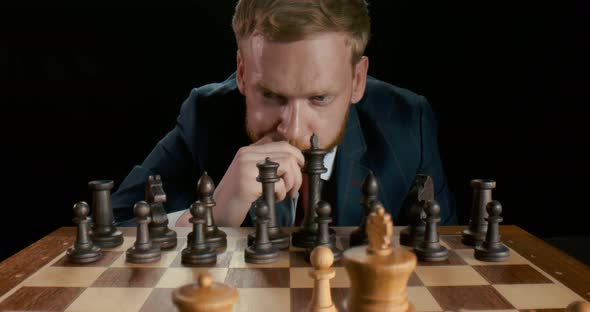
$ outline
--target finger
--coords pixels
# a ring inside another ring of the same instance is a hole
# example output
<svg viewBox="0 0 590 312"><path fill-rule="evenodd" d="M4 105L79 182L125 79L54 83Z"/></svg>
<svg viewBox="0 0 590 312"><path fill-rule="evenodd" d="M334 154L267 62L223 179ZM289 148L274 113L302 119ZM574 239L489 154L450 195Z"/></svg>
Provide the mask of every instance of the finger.
<svg viewBox="0 0 590 312"><path fill-rule="evenodd" d="M293 169L296 174L293 175L294 180L293 183L291 190L289 191L289 195L291 198L295 197L301 187L302 183L303 176L302 175L301 169L293 160L291 163L294 169Z"/></svg>
<svg viewBox="0 0 590 312"><path fill-rule="evenodd" d="M252 151L259 153L266 154L276 152L286 152L292 155L296 158L297 162L300 167L303 167L305 160L302 152L298 149L285 141L281 141L279 142L271 142L263 144L258 144L253 146Z"/></svg>
<svg viewBox="0 0 590 312"><path fill-rule="evenodd" d="M283 179L280 179L279 181L274 184L275 188L275 197L277 202L279 202L285 199L286 195L286 191L285 184Z"/></svg>
<svg viewBox="0 0 590 312"><path fill-rule="evenodd" d="M257 141L251 144L252 145L257 146L255 145L260 145L267 144L272 142L272 137L268 136L264 136Z"/></svg>

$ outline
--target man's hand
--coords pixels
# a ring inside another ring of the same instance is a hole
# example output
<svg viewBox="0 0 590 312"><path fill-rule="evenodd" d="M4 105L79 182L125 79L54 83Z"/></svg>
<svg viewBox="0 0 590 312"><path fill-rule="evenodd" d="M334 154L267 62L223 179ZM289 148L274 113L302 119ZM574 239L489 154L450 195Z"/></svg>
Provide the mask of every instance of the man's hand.
<svg viewBox="0 0 590 312"><path fill-rule="evenodd" d="M262 195L262 183L255 181L259 173L256 164L268 157L274 162L279 162L278 175L281 179L275 183L275 194L277 201L281 201L288 195L292 198L298 191L302 182L302 176L301 169L304 164L304 157L300 150L284 141L272 143L270 138L265 137L249 146L242 147L237 153L222 179L216 188L213 197L217 205L213 209L213 215L216 225L236 227L240 226L252 203ZM191 216L188 210L177 221L176 226L190 226L188 220Z"/></svg>

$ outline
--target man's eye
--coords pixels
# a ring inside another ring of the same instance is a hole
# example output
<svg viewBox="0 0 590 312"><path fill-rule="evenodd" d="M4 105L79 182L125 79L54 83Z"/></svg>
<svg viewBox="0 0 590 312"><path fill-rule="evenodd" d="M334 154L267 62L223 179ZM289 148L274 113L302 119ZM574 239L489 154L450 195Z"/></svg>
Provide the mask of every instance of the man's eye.
<svg viewBox="0 0 590 312"><path fill-rule="evenodd" d="M267 98L271 98L276 97L274 96L276 95L271 92L263 92L263 97Z"/></svg>
<svg viewBox="0 0 590 312"><path fill-rule="evenodd" d="M321 102L325 102L327 100L327 96L314 96L313 99L314 101Z"/></svg>

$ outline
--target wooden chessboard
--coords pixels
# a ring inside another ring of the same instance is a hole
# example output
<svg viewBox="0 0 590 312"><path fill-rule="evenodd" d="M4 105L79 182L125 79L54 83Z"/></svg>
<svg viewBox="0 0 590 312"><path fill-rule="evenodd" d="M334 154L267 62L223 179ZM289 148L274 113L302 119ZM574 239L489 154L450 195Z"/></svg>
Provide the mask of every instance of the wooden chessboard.
<svg viewBox="0 0 590 312"><path fill-rule="evenodd" d="M73 265L64 260L65 251L75 240L75 228L61 228L0 264L0 310L30 311L34 310L69 311L175 311L170 295L174 288L193 282L196 275L204 270L210 271L214 280L238 288L239 298L235 311L303 311L310 299L312 292L312 279L308 276L309 264L304 261L302 249L292 249L282 252L279 262L267 265L252 265L244 262L243 252L246 245L246 236L253 229L245 228L221 228L228 234L228 249L219 255L217 264L212 267L191 268L181 265L180 252L185 246L189 228L176 228L180 240L176 249L163 252L160 262L142 265L125 263L125 250L135 242L135 228L122 228L125 235L124 244L116 248L104 250L104 257L97 262L86 265ZM503 242L511 249L510 260L500 263L479 262L473 258L473 249L461 244L460 227L440 227L441 241L450 251L449 260L441 263L419 263L409 282L409 298L418 311L497 310L520 310L563 309L570 303L577 300L590 301L590 268L559 251L515 226L501 226ZM336 277L331 282L333 299L340 311L346 311L349 280L344 267L335 262ZM348 235L354 228L336 228L339 247L348 248ZM399 246L398 234L401 228L396 228L394 242Z"/></svg>

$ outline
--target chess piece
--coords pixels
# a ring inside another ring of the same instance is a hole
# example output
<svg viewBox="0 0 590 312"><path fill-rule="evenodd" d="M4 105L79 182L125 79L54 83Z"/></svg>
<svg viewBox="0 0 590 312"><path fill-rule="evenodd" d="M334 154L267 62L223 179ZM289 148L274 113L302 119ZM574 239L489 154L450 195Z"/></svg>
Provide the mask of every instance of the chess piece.
<svg viewBox="0 0 590 312"><path fill-rule="evenodd" d="M368 243L366 231L366 221L368 216L373 213L376 206L371 204L373 201L377 200L378 190L378 182L375 176L371 170L365 178L362 183L362 192L361 205L363 209L363 215L361 221L360 226L350 234L350 238L349 243L351 247L354 246L365 245Z"/></svg>
<svg viewBox="0 0 590 312"><path fill-rule="evenodd" d="M252 245L248 246L245 250L244 255L246 263L262 264L276 262L279 258L279 252L276 246L270 241L268 227L270 210L266 201L260 199L255 203L254 210L256 217L256 231L255 240Z"/></svg>
<svg viewBox="0 0 590 312"><path fill-rule="evenodd" d="M329 248L335 261L339 261L342 256L342 251L336 247L335 243L330 237L329 229L329 225L332 221L331 216L330 218L331 210L330 204L325 201L320 200L316 207L316 214L319 216L316 218L316 222L318 225L318 233L316 237L315 247L306 249L305 258L308 261L310 261L310 255L316 247L321 246Z"/></svg>
<svg viewBox="0 0 590 312"><path fill-rule="evenodd" d="M425 261L432 262L448 260L448 250L440 244L437 228L437 224L440 220L439 214L440 212L440 207L436 201L432 200L425 201L424 211L426 215L425 222L426 226L424 238L418 245L414 247L414 251L420 261Z"/></svg>
<svg viewBox="0 0 590 312"><path fill-rule="evenodd" d="M331 249L324 246L317 246L311 253L310 259L314 270L309 270L309 276L314 279L314 286L311 300L307 310L309 312L336 312L337 310L331 298L331 293L330 280L335 277L335 272L331 267L335 259Z"/></svg>
<svg viewBox="0 0 590 312"><path fill-rule="evenodd" d="M87 203L82 201L75 204L73 208L75 218L74 216L73 222L77 224L77 238L74 245L68 249L66 254L69 262L76 263L91 263L98 260L102 257L101 249L93 244L88 234L88 224L89 220L88 215L90 209Z"/></svg>
<svg viewBox="0 0 590 312"><path fill-rule="evenodd" d="M160 260L161 256L161 251L158 244L153 244L149 236L148 224L150 221L150 206L144 201L140 201L135 204L133 209L136 220L137 226L136 240L133 246L128 249L126 253L126 261L132 263L148 263Z"/></svg>
<svg viewBox="0 0 590 312"><path fill-rule="evenodd" d="M487 218L486 206L492 199L492 191L496 186L496 181L485 179L475 179L470 182L471 187L473 188L472 203L470 219L468 228L464 229L462 235L462 243L469 246L474 246L483 241L486 235L487 225L485 218Z"/></svg>
<svg viewBox="0 0 590 312"><path fill-rule="evenodd" d="M153 243L159 244L161 249L169 249L174 248L177 244L177 233L174 231L168 228L168 219L164 204L166 201L166 195L163 189L163 185L160 175L150 175L146 183L145 200L150 205L151 215L151 221L149 224L149 229L150 237Z"/></svg>
<svg viewBox="0 0 590 312"><path fill-rule="evenodd" d="M400 244L412 247L417 246L424 238L426 226L424 221L425 215L423 208L428 200L434 200L434 188L432 178L426 175L418 174L416 176L408 194L404 200L401 211L404 220L398 220L398 222L406 223L409 225L400 232Z"/></svg>
<svg viewBox="0 0 590 312"><path fill-rule="evenodd" d="M487 224L486 240L474 247L474 257L480 261L497 262L501 262L507 260L509 256L509 249L503 245L500 239L499 228L499 223L504 219L500 216L502 212L502 206L497 200L493 200L486 205L488 217L486 218Z"/></svg>
<svg viewBox="0 0 590 312"><path fill-rule="evenodd" d="M277 224L275 202L275 188L274 183L278 182L280 179L277 173L279 165L278 163L271 161L268 156L265 161L257 163L257 166L259 170L259 175L256 180L261 183L263 192L262 198L265 200L269 210L268 233L271 243L279 249L287 249L290 245L290 235L282 231L282 230ZM256 233L248 234L248 245L252 245L256 239L255 234Z"/></svg>
<svg viewBox="0 0 590 312"><path fill-rule="evenodd" d="M215 188L213 180L208 175L205 171L197 183L197 195L199 200L206 208L206 225L205 232L206 236L205 240L210 247L222 250L227 248L227 237L226 233L219 229L215 224L212 211L216 204L213 199L213 195Z"/></svg>
<svg viewBox="0 0 590 312"><path fill-rule="evenodd" d="M315 222L317 215L315 211L315 207L320 200L322 184L321 179L321 174L328 171L324 166L324 157L328 151L319 148L318 138L314 133L310 138L310 149L303 151L305 162L302 172L308 179L307 202L302 202L304 210L304 216L301 228L292 234L292 242L293 246L304 248L313 248L315 245L318 226ZM335 242L335 231L329 228L331 239ZM303 201L303 198L298 199Z"/></svg>
<svg viewBox="0 0 590 312"><path fill-rule="evenodd" d="M408 299L407 283L417 264L417 259L415 254L404 248L394 248L391 243L393 232L393 226L391 217L381 205L376 211L369 216L367 223L368 245L354 247L345 251L342 260L350 280L349 311L416 311L413 305Z"/></svg>
<svg viewBox="0 0 590 312"><path fill-rule="evenodd" d="M111 196L111 190L114 186L114 181L110 180L95 180L88 183L89 187L92 192L92 217L91 238L94 244L102 248L111 248L119 246L123 243L123 235L121 231L117 230L114 223Z"/></svg>
<svg viewBox="0 0 590 312"><path fill-rule="evenodd" d="M571 303L566 307L565 312L590 312L590 303L584 301L578 300Z"/></svg>
<svg viewBox="0 0 590 312"><path fill-rule="evenodd" d="M221 283L214 282L210 273L206 272L201 274L198 278L198 283L184 285L175 289L172 294L172 301L180 312L231 312L239 298L238 290L234 288Z"/></svg>
<svg viewBox="0 0 590 312"><path fill-rule="evenodd" d="M214 249L206 243L206 236L205 231L207 207L198 200L191 205L190 211L192 218L188 221L193 224L192 239L187 243L187 247L182 250L181 260L183 264L194 265L215 263L217 260L217 254L215 249Z"/></svg>

